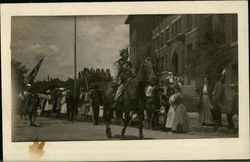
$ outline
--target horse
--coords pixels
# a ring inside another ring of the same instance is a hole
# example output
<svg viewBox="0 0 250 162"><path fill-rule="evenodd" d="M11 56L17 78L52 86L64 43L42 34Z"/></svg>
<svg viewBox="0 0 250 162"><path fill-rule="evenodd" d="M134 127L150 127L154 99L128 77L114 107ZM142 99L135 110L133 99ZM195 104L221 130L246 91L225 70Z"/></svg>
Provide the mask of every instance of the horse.
<svg viewBox="0 0 250 162"><path fill-rule="evenodd" d="M144 140L143 131L144 110L145 105L146 97L144 89L150 82L151 84L153 79L154 81L156 78L153 68L153 66L152 62L148 60L144 60L141 65L138 74L134 77L129 80L123 93L121 97L122 97L123 101L120 105L118 110L122 112L123 115L120 115L120 117L123 117L123 128L121 132L121 135L122 139L125 139L125 135L126 129L129 125L131 118L132 118L130 114L132 110L133 111L137 114L137 118L139 131L139 138ZM104 120L104 121L106 125L106 134L107 138L112 138L112 135L110 125L111 119L113 115L113 113L115 109L111 107L112 103L114 103L114 96L115 90L111 83L107 85L106 89L104 89L103 98Z"/></svg>

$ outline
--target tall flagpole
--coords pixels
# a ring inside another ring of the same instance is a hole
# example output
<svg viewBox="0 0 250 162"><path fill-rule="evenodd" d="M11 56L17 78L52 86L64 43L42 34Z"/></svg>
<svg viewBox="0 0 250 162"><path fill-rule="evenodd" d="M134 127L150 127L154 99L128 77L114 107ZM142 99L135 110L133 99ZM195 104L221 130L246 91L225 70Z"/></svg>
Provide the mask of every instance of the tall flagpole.
<svg viewBox="0 0 250 162"><path fill-rule="evenodd" d="M76 39L77 41L76 36L76 16L74 16L74 97L76 97L77 85L77 57L76 52L77 54L77 50L76 47L77 49L76 42L77 44Z"/></svg>

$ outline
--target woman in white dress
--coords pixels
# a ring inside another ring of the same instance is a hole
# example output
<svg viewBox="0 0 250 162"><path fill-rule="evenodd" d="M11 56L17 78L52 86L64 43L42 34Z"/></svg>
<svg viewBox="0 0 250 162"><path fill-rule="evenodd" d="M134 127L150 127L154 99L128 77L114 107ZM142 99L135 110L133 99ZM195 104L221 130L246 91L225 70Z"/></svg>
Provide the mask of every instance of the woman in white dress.
<svg viewBox="0 0 250 162"><path fill-rule="evenodd" d="M176 86L175 89L176 93L175 94L175 110L172 126L172 132L175 133L187 133L189 128L189 121L187 111L185 105L183 103L183 95L179 86Z"/></svg>
<svg viewBox="0 0 250 162"><path fill-rule="evenodd" d="M66 98L66 91L63 91L62 93L61 104L60 102L61 106L61 110L60 113L62 114L66 114L67 113L67 109Z"/></svg>
<svg viewBox="0 0 250 162"><path fill-rule="evenodd" d="M53 104L52 100L51 91L49 90L46 91L47 96L45 101L43 102L47 102L45 104L44 111L46 114L46 116L49 116L50 113L53 109Z"/></svg>
<svg viewBox="0 0 250 162"><path fill-rule="evenodd" d="M208 84L208 80L207 77L204 77L202 87L201 85L200 92L200 97L198 106L199 110L199 116L200 114L199 122L203 125L214 125L215 123L213 119L212 110L211 112L212 105L210 100L211 98L211 90Z"/></svg>
<svg viewBox="0 0 250 162"><path fill-rule="evenodd" d="M173 91L173 89L171 89L171 95L169 99L169 101L170 105L169 110L167 114L166 124L165 125L166 131L170 131L172 128L174 116L175 111L174 110L176 106L175 101L176 96Z"/></svg>

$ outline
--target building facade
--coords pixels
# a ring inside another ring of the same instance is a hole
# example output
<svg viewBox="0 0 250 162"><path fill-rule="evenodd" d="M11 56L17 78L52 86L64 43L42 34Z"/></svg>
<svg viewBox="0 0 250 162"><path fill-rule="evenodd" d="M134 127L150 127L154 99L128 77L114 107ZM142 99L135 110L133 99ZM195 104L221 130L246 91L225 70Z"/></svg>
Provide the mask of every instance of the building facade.
<svg viewBox="0 0 250 162"><path fill-rule="evenodd" d="M184 77L184 85L195 85L195 78L191 78L185 74L186 70L190 67L193 57L192 53L199 47L202 39L199 34L202 24L206 23L208 27L204 36L210 39L218 38L221 45L228 45L230 46L233 58L226 68L227 73L226 77L227 85L238 82L238 54L237 31L237 14L184 14L186 15L177 14L173 15L129 16L128 17L125 23L130 25L130 52L131 62L137 67L137 71L140 63L149 50L154 63L159 79L159 83L163 88L166 84L166 76L168 71ZM221 35L216 35L216 30L220 30Z"/></svg>
<svg viewBox="0 0 250 162"><path fill-rule="evenodd" d="M195 85L195 79L188 76L184 74L190 65L193 58L192 54L196 48L198 48L202 39L198 35L200 31L199 30L202 24L207 23L209 29L203 32L207 32L206 36L212 39L216 37L220 39L219 41L222 45L229 44L232 50L233 56L232 62L226 67L227 75L226 74L227 79L226 80L230 82L237 82L238 70L238 59L237 26L237 15L229 14L222 14L224 15L216 14L203 14L189 15L170 15L161 20L161 22L153 29L152 34L152 54L160 80L160 83L163 87L166 83L165 82L166 74L170 71L178 75L182 75L184 78L184 84L189 85ZM222 31L220 36L216 35L216 30Z"/></svg>
<svg viewBox="0 0 250 162"><path fill-rule="evenodd" d="M124 23L129 25L129 46L130 60L133 64L135 67L135 71L138 72L141 63L145 57L146 55L150 55L151 53L151 45L152 35L152 31L156 24L158 16L150 15L129 15Z"/></svg>

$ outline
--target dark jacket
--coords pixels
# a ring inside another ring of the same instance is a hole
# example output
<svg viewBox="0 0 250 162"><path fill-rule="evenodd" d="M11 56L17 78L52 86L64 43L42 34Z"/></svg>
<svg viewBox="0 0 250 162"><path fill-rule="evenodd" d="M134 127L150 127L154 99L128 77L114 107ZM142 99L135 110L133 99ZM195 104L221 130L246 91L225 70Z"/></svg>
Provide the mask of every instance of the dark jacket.
<svg viewBox="0 0 250 162"><path fill-rule="evenodd" d="M92 100L92 104L95 104L96 105L101 103L101 96L98 90L95 89L91 91L90 94L90 99Z"/></svg>
<svg viewBox="0 0 250 162"><path fill-rule="evenodd" d="M125 61L121 59L120 59L115 63L118 69L118 71L117 78L121 78L120 79L122 83L129 78L133 76L133 67L131 63L132 62L127 61L127 60Z"/></svg>
<svg viewBox="0 0 250 162"><path fill-rule="evenodd" d="M225 93L223 83L222 85L221 81L217 81L217 83L215 85L213 92L213 102L217 103L217 102L221 103L225 101Z"/></svg>

